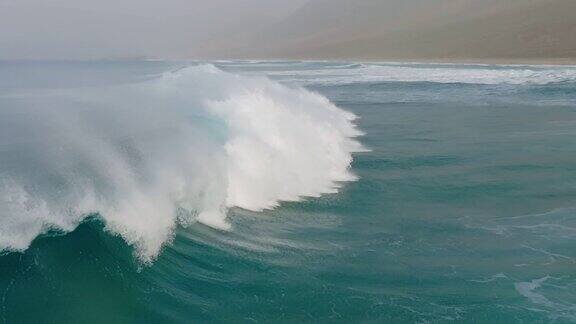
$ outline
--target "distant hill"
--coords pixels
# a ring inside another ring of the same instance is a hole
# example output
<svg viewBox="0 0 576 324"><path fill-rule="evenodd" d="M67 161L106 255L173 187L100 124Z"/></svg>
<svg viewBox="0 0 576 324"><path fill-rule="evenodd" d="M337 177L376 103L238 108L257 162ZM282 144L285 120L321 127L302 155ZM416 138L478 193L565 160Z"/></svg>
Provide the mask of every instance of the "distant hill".
<svg viewBox="0 0 576 324"><path fill-rule="evenodd" d="M244 36L239 43L229 42L228 56L271 58L345 59L403 60L526 60L561 60L576 61L576 0L355 0L312 0L286 19L268 26L258 33Z"/></svg>

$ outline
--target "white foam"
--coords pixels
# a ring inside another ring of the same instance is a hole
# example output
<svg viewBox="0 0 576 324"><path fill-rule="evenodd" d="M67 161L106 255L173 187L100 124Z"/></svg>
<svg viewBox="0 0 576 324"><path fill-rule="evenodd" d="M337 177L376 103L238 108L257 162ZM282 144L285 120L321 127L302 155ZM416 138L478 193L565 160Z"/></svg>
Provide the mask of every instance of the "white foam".
<svg viewBox="0 0 576 324"><path fill-rule="evenodd" d="M532 84L541 85L562 82L576 82L576 67L563 67L499 66L466 66L431 64L362 64L351 68L330 68L288 71L269 71L270 75L288 77L305 84L345 84L379 82L422 82L445 83L481 84L487 85L506 84Z"/></svg>
<svg viewBox="0 0 576 324"><path fill-rule="evenodd" d="M353 152L363 149L353 138L362 134L353 125L355 116L336 107L323 97L302 89L292 89L263 78L241 77L223 72L210 65L186 68L140 84L117 87L54 92L40 96L43 107L20 109L18 114L2 111L14 127L0 130L2 156L10 151L26 160L14 161L0 169L0 244L0 250L24 250L36 236L50 228L71 231L87 216L98 212L108 230L123 237L128 243L134 245L142 261L152 261L166 242L171 240L175 226L199 221L214 228L227 229L226 212L229 207L240 207L255 211L276 207L280 201L296 201L306 196L314 197L337 191L340 182L356 179L349 169Z"/></svg>
<svg viewBox="0 0 576 324"><path fill-rule="evenodd" d="M549 311L549 318L553 321L560 320L560 319L572 322L576 320L576 305L562 301L555 301L548 298L542 293L538 291L543 288L547 281L557 279L549 276L526 282L521 282L515 283L515 288L518 293L529 300L533 304L544 308L545 309L536 311ZM549 288L553 288L565 290L571 288L562 286L550 285Z"/></svg>

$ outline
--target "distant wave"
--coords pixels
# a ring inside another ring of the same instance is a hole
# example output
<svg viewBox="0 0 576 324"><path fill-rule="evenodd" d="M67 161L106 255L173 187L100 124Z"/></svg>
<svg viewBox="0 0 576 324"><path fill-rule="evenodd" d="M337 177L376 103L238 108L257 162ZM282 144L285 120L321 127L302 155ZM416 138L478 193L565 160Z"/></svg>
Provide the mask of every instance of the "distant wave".
<svg viewBox="0 0 576 324"><path fill-rule="evenodd" d="M271 71L269 75L280 76L289 81L291 77L303 84L324 84L328 85L385 82L422 82L445 83L480 84L490 85L501 84L533 84L540 85L565 82L576 82L576 67L535 66L473 65L438 64L410 63L367 64L357 64L326 66L316 69L288 71Z"/></svg>
<svg viewBox="0 0 576 324"><path fill-rule="evenodd" d="M236 207L257 211L275 207L282 201L297 201L301 198L336 192L340 182L356 179L349 169L353 153L363 149L354 138L362 134L353 123L355 116L334 106L326 98L302 89L289 88L264 78L243 77L223 72L211 65L185 68L142 83L121 86L58 90L21 94L13 98L3 98L5 105L0 112L0 251L25 250L35 237L50 230L71 231L88 215L99 215L110 232L120 235L135 248L142 261L153 261L165 243L170 241L178 224L187 225L197 221L219 229L228 229L227 208Z"/></svg>

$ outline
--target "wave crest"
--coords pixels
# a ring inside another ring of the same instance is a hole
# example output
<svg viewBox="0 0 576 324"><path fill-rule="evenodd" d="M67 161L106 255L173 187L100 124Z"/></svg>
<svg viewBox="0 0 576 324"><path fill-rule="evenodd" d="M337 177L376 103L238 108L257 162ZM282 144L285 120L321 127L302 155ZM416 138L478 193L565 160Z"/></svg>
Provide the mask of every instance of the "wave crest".
<svg viewBox="0 0 576 324"><path fill-rule="evenodd" d="M24 250L36 236L50 229L72 231L87 215L98 214L104 221L108 230L123 237L128 243L135 246L138 256L145 262L153 260L166 242L171 240L175 226L190 224L197 221L216 228L227 229L226 212L228 208L237 207L257 211L276 207L280 201L296 201L306 196L313 197L337 191L340 182L356 179L349 169L353 153L363 149L354 138L360 135L353 122L355 116L334 106L326 98L302 89L289 88L264 78L247 78L223 72L211 65L186 67L143 83L103 88L60 90L1 99L9 103L0 112L0 140L0 250Z"/></svg>

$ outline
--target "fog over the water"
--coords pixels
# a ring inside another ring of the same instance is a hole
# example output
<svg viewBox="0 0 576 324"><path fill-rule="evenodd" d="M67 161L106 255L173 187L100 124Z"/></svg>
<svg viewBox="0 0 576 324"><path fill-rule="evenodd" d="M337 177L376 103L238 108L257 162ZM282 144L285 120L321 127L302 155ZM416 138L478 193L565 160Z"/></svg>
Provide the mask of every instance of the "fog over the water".
<svg viewBox="0 0 576 324"><path fill-rule="evenodd" d="M446 60L557 61L576 62L576 1L572 0L209 0L102 0L98 1L78 0L0 0L0 58L142 58L254 58L417 60Z"/></svg>
<svg viewBox="0 0 576 324"><path fill-rule="evenodd" d="M262 28L266 24L280 20L301 6L306 0L129 0L0 0L0 58L48 58L53 59L84 58L162 57L175 58L196 56L198 48L204 48L221 39L227 39Z"/></svg>

